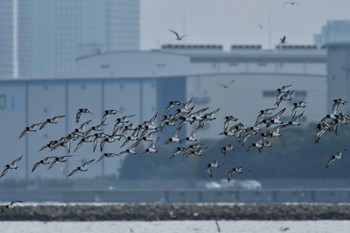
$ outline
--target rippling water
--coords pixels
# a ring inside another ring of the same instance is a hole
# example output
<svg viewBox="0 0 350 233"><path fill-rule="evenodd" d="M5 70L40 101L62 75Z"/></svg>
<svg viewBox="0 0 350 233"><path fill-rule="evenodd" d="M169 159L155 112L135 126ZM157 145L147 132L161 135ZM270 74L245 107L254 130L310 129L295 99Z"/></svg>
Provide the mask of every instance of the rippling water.
<svg viewBox="0 0 350 233"><path fill-rule="evenodd" d="M271 233L276 232L299 233L323 233L338 232L336 233L350 232L350 221L326 220L328 221L227 221L221 220L216 225L215 221L154 221L150 222L140 221L108 221L86 222L36 222L22 221L0 222L0 232L13 233L59 233L63 232L68 233L72 232L87 233L107 233L112 232L117 233L169 233L208 232L214 232L231 233L235 232L242 233Z"/></svg>

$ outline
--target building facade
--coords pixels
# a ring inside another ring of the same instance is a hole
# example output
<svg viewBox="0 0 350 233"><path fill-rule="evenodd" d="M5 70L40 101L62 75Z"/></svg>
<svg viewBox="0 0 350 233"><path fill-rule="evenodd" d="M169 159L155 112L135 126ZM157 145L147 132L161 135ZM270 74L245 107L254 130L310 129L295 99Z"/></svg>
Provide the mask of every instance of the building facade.
<svg viewBox="0 0 350 233"><path fill-rule="evenodd" d="M74 1L64 0L51 0L45 1L39 0L23 1L1 0L1 14L2 19L0 25L0 51L6 51L1 54L0 75L3 79L12 77L14 67L13 50L12 37L15 26L18 28L18 51L19 77L71 77L76 75L75 59L81 55L81 48L85 45L98 45L102 51L127 50L139 50L139 0L96 0L90 1L78 0ZM14 7L17 7L17 18L14 14ZM17 1L17 6L12 4Z"/></svg>
<svg viewBox="0 0 350 233"><path fill-rule="evenodd" d="M329 43L340 42L349 42L350 40L350 20L329 20L331 21L327 21L326 25L322 26L321 33L317 34L314 35L314 44L318 46L324 46Z"/></svg>
<svg viewBox="0 0 350 233"><path fill-rule="evenodd" d="M156 51L126 51L101 53L94 47L89 50L91 54L82 56L77 59L77 77L61 78L6 80L1 81L0 90L0 117L2 121L0 128L0 146L6 156L0 157L0 163L5 164L15 157L21 155L25 158L20 165L24 167L15 173L11 173L2 179L31 179L38 178L67 179L67 173L84 161L102 155L100 151L92 153L92 143L85 143L66 164L61 164L48 171L42 166L32 174L31 169L34 163L47 156L61 156L68 153L64 148L55 151L45 150L38 152L40 148L52 140L56 140L66 135L79 126L74 120L78 108L87 107L96 115L83 115L81 123L91 119L91 125L97 125L101 120L103 109L120 109L123 115L135 114L131 122L138 125L158 112L158 125L166 107L171 100L185 101L191 99L195 107L194 111L204 108L209 112L219 109L216 115L216 120L208 123L197 136L198 139L219 139L223 137L218 134L223 130L224 116L231 115L238 117L239 121L249 126L254 124L259 110L275 107L276 89L284 85L292 85L291 89L295 90L292 101L284 101L278 109L287 108L282 118L289 121L293 102L304 100L308 103L301 121L302 125L318 122L328 111L329 85L327 75L327 50L306 46L293 46L281 47L271 51L266 51L254 46L234 46L227 52L216 46L191 46L175 45ZM83 177L90 177L118 175L118 168L121 164L122 158L117 157L111 164L106 161L97 164ZM49 125L43 129L19 139L18 138L24 128L57 115L66 115L58 124ZM121 152L120 143L106 144L104 151L117 153ZM179 138L186 137L197 124L186 125ZM113 118L109 118L103 132L110 134L114 125ZM171 136L173 131L171 127L167 130L161 132L162 143ZM81 174L71 178L81 178ZM78 143L74 141L73 150ZM222 86L231 83L227 88Z"/></svg>

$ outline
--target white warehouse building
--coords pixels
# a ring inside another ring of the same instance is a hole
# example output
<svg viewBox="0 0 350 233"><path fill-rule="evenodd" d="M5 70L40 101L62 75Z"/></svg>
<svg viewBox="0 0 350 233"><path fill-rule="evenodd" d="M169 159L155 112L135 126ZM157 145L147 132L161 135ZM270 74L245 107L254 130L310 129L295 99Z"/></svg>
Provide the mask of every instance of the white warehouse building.
<svg viewBox="0 0 350 233"><path fill-rule="evenodd" d="M235 115L244 123L248 125L254 124L258 111L262 109L274 107L276 93L276 89L283 85L291 84L295 92L292 100L281 104L287 107L285 117L289 117L293 102L303 100L309 103L302 120L306 123L319 121L327 112L327 53L326 49L310 45L290 45L276 46L276 50L262 50L260 45L232 45L230 51L224 51L222 46L218 45L164 45L161 50L145 51L128 51L100 54L90 54L77 59L77 76L90 78L107 77L113 78L124 77L144 77L153 78L182 76L186 78L186 99L193 98L197 109L209 106L209 111L221 108L217 115L217 119L222 119L227 115ZM222 126L222 121L214 121L206 128L207 133L200 135L211 138L217 138ZM235 82L227 88L223 88L219 83L226 84L233 80Z"/></svg>

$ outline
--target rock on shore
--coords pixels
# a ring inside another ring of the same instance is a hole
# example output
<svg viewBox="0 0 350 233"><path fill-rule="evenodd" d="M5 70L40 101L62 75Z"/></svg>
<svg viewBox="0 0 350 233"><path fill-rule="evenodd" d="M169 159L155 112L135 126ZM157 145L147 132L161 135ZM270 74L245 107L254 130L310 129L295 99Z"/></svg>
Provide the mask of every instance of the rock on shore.
<svg viewBox="0 0 350 233"><path fill-rule="evenodd" d="M28 204L18 205L11 209L6 209L0 216L0 220L27 220L50 221L92 221L125 220L142 220L146 221L163 220L266 220L331 220L335 219L340 220L350 219L350 205L346 204L339 205L335 204L122 204L107 203L103 204Z"/></svg>

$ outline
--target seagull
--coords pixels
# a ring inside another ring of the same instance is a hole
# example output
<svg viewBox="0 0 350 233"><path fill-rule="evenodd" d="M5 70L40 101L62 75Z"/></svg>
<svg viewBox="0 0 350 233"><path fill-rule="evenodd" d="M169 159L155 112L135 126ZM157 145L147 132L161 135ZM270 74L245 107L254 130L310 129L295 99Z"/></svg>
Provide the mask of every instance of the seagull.
<svg viewBox="0 0 350 233"><path fill-rule="evenodd" d="M83 113L88 113L94 115L88 108L79 108L76 114L76 123L79 123L80 118Z"/></svg>
<svg viewBox="0 0 350 233"><path fill-rule="evenodd" d="M332 155L330 159L329 159L327 164L326 167L327 168L335 161L341 159L342 159L342 154L347 150L345 149L342 150L338 152L334 155Z"/></svg>
<svg viewBox="0 0 350 233"><path fill-rule="evenodd" d="M179 41L183 39L186 35L179 36L179 34L178 33L174 31L169 29L169 31L175 34L176 36L176 40L180 40Z"/></svg>
<svg viewBox="0 0 350 233"><path fill-rule="evenodd" d="M280 44L285 44L286 42L286 36L282 36L284 37L280 38Z"/></svg>
<svg viewBox="0 0 350 233"><path fill-rule="evenodd" d="M71 172L68 176L72 176L74 174L79 171L86 172L88 170L87 166L96 160L94 159L92 159L88 161L83 163L81 166L79 166Z"/></svg>
<svg viewBox="0 0 350 233"><path fill-rule="evenodd" d="M50 161L49 160L55 157L50 157L52 156L48 157L47 157L41 160L34 164L33 169L32 167L32 171L33 173L35 169L36 170L37 167L41 164L46 165L50 164Z"/></svg>
<svg viewBox="0 0 350 233"><path fill-rule="evenodd" d="M230 82L226 84L218 82L216 84L226 89L227 88L232 84L236 81L235 80L231 80Z"/></svg>
<svg viewBox="0 0 350 233"><path fill-rule="evenodd" d="M218 168L220 167L220 163L218 161L214 160L214 161L208 164L207 167L207 172L210 177L212 177L212 173L211 169L214 168Z"/></svg>
<svg viewBox="0 0 350 233"><path fill-rule="evenodd" d="M281 6L284 7L287 5L293 5L291 6L296 5L302 6L301 5L299 2L295 1L288 1L286 2Z"/></svg>
<svg viewBox="0 0 350 233"><path fill-rule="evenodd" d="M0 212L4 212L5 210L6 209L13 208L14 204L18 203L22 203L24 201L11 201L9 204L3 205L0 206Z"/></svg>
<svg viewBox="0 0 350 233"><path fill-rule="evenodd" d="M4 176L10 169L17 169L18 167L18 163L22 158L23 156L21 155L20 157L13 161L9 164L6 164L3 171L0 176L0 178Z"/></svg>

